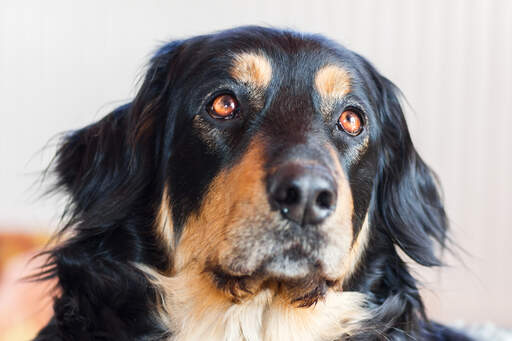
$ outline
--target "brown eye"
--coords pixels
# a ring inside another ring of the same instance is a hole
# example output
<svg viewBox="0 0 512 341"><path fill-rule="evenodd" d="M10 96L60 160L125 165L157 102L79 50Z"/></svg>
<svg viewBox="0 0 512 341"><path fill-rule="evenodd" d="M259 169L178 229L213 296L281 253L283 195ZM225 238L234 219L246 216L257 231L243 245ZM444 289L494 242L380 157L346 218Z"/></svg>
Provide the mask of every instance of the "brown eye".
<svg viewBox="0 0 512 341"><path fill-rule="evenodd" d="M232 96L228 94L224 94L216 97L213 101L208 111L211 116L218 119L229 119L233 118L238 108L238 103L236 99Z"/></svg>
<svg viewBox="0 0 512 341"><path fill-rule="evenodd" d="M350 110L345 110L339 118L338 123L339 128L353 136L357 136L362 130L363 125L362 120L359 114L354 111Z"/></svg>

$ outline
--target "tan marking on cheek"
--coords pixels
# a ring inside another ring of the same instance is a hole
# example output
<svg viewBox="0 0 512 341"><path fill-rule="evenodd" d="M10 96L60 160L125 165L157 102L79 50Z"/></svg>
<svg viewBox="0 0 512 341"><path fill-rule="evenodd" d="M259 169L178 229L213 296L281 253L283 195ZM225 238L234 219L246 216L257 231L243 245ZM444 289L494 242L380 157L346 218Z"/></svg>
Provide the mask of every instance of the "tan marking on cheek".
<svg viewBox="0 0 512 341"><path fill-rule="evenodd" d="M162 242L168 251L170 256L172 252L174 245L174 236L172 216L171 209L171 205L169 199L168 189L167 184L164 188L160 205L156 218L156 231Z"/></svg>
<svg viewBox="0 0 512 341"><path fill-rule="evenodd" d="M368 213L367 213L360 231L359 232L356 239L352 245L348 257L345 258L345 260L342 273L343 273L344 279L348 279L356 270L361 261L362 256L367 246L369 239L369 222Z"/></svg>
<svg viewBox="0 0 512 341"><path fill-rule="evenodd" d="M328 100L335 99L339 99L345 96L350 90L351 86L351 82L349 74L347 71L339 66L333 65L327 65L318 70L315 76L315 86L318 92L322 98Z"/></svg>
<svg viewBox="0 0 512 341"><path fill-rule="evenodd" d="M323 250L326 268L324 270L330 279L342 279L342 273L340 270L343 266L343 262L349 251L353 239L352 226L352 217L354 209L352 195L350 185L347 177L341 165L336 151L332 145L329 144L325 146L331 156L332 164L337 184L337 197L336 210L328 219L324 224L330 228L324 232L329 238L330 242L324 250Z"/></svg>
<svg viewBox="0 0 512 341"><path fill-rule="evenodd" d="M366 215L361 228L355 240L354 239L354 234L352 218L354 213L353 202L350 186L339 161L336 150L330 145L326 145L336 165L336 171L343 174L344 179L342 182L342 190L338 189L338 205L343 205L343 208L340 212L338 209L335 215L337 217L339 226L343 226L342 231L337 233L342 236L347 252L343 258L342 265L336 269L341 275L342 280L348 279L355 271L367 246L369 238L369 225L368 212ZM350 201L349 205L343 203L343 201ZM345 244L348 239L350 244ZM340 197L344 197L343 198L340 203Z"/></svg>
<svg viewBox="0 0 512 341"><path fill-rule="evenodd" d="M245 52L234 56L233 64L230 71L233 78L244 84L245 84L252 88L266 88L269 84L272 77L272 68L268 58L259 52Z"/></svg>
<svg viewBox="0 0 512 341"><path fill-rule="evenodd" d="M204 264L208 261L217 261L221 255L229 254L233 246L229 238L233 226L241 226L240 222L250 215L259 214L253 210L264 212L269 210L265 187L263 181L265 173L261 166L264 164L262 143L258 138L254 138L241 160L231 168L221 171L213 180L203 199L202 205L197 215L193 215L187 220L176 254L176 266L178 271L192 260L196 260Z"/></svg>

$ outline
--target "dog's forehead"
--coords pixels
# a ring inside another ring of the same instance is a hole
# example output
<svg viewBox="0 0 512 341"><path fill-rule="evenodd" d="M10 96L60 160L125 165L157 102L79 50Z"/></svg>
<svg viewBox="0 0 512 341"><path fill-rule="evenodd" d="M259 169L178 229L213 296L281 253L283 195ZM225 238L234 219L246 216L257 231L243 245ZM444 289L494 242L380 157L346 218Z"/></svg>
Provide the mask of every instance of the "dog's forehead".
<svg viewBox="0 0 512 341"><path fill-rule="evenodd" d="M300 35L288 32L277 32L265 31L258 35L253 32L236 32L224 32L209 40L201 42L206 44L200 47L200 51L208 51L204 56L204 63L199 63L208 69L225 70L227 76L252 89L264 89L274 84L279 87L310 89L315 90L321 97L338 99L348 93L351 80L355 74L354 69L358 67L353 62L353 52L335 43L318 36ZM219 76L225 73L217 72Z"/></svg>
<svg viewBox="0 0 512 341"><path fill-rule="evenodd" d="M305 53L298 61L292 58L273 60L263 50L248 51L233 53L230 69L231 76L237 81L253 89L264 88L268 87L273 77L279 77L281 82L288 83L283 85L292 86L295 84L312 86L317 93L323 98L328 99L340 99L350 91L351 75L347 67L340 62L331 57L330 59L323 59L313 52ZM305 56L309 57L310 61L305 60Z"/></svg>

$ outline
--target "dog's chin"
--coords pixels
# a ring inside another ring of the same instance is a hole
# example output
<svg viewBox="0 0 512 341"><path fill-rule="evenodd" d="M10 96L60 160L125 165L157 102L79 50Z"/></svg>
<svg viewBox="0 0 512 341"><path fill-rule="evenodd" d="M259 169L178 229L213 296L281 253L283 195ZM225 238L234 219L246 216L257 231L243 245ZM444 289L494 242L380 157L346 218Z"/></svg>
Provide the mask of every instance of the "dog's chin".
<svg viewBox="0 0 512 341"><path fill-rule="evenodd" d="M307 255L299 248L292 248L266 258L254 271L241 272L238 263L225 266L219 265L209 268L218 289L224 292L236 302L257 293L261 290L270 288L276 291L275 295L284 295L290 302L303 307L312 305L324 296L328 288L336 286L340 282L336 278L326 275L323 269L322 262L311 255Z"/></svg>
<svg viewBox="0 0 512 341"><path fill-rule="evenodd" d="M306 254L301 248L291 248L293 249L285 250L267 259L263 262L255 273L268 279L271 279L279 281L294 281L313 276L324 277L323 268L320 261L311 256Z"/></svg>

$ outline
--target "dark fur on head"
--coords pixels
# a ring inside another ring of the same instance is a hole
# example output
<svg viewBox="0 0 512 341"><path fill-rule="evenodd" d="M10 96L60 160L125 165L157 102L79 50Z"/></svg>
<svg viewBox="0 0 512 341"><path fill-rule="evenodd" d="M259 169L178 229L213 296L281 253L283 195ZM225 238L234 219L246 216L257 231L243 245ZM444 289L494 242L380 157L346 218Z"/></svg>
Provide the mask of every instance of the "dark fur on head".
<svg viewBox="0 0 512 341"><path fill-rule="evenodd" d="M290 298L308 306L322 300L330 287L342 286L344 292L363 293L366 298L364 309L371 314L355 332L337 336L344 340L468 340L463 336L428 320L415 280L394 246L400 247L413 261L425 266L437 266L441 264L436 252L445 246L447 221L434 176L413 146L399 100L398 89L362 57L324 38L258 27L244 27L166 44L152 58L141 88L133 101L115 110L100 121L65 136L57 153L54 169L58 179L56 190L66 192L70 199L66 224L61 232L67 239L49 252L50 261L42 273L42 278L58 278L59 293L55 300L55 316L35 340L156 340L170 338L175 334L157 313L164 304L162 289L141 266L150 268L161 275L171 277L175 274L175 251L191 217L199 216L203 210L202 198L211 194L210 183L240 162L261 129L267 131L267 144L271 134L279 135L287 128L278 121L266 121L257 112L278 112L296 104L286 102L286 96L298 98L303 87L289 88L288 95L272 77L267 90L280 105L263 104L262 109L246 108L253 121L234 124L228 136L216 132L208 145L198 130L190 131L192 116L184 114L196 112L195 104L187 101L209 85L202 82L204 78L226 77L225 64L232 55L224 52L235 47L234 53L255 48L265 52L271 60L273 76L285 82L290 80L279 64L295 58L304 68L295 75L299 79L316 70L311 60L329 61L338 55L354 78L353 87L370 118L368 151L355 161L342 163L352 194L354 240L361 231L367 212L370 229L367 244L352 273L335 284L315 273L308 285L312 291L293 291L305 283L294 279L277 284L285 287ZM213 274L217 288L228 286L227 292L240 284L243 276L253 278L256 274L232 274L223 262L201 270ZM173 241L169 243L156 229L163 196L167 195L171 203ZM247 292L273 286L276 282L260 264L258 282L254 288L245 288ZM290 133L279 146L266 146L266 158L274 157L287 144L292 145L301 138ZM329 137L340 158L351 148L350 142ZM302 97L304 108L319 99ZM298 118L292 125L309 126ZM163 309L172 320L174 312ZM331 136L327 129L322 136Z"/></svg>

